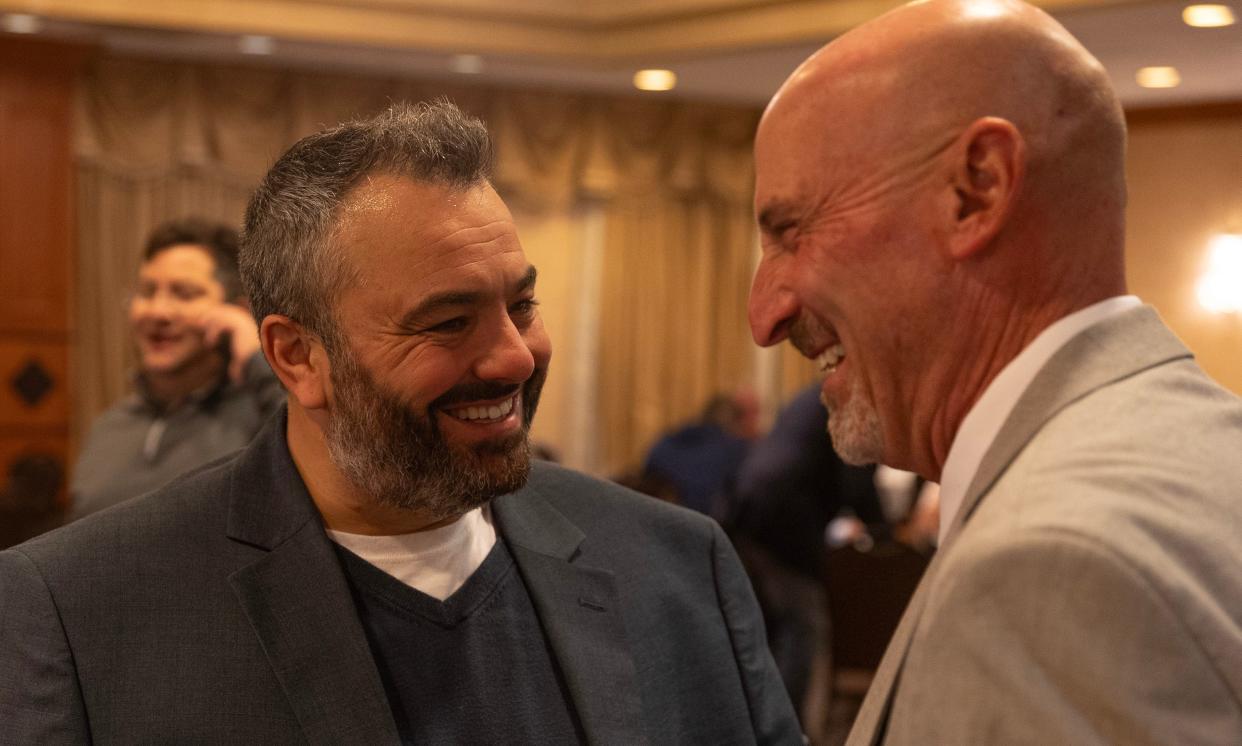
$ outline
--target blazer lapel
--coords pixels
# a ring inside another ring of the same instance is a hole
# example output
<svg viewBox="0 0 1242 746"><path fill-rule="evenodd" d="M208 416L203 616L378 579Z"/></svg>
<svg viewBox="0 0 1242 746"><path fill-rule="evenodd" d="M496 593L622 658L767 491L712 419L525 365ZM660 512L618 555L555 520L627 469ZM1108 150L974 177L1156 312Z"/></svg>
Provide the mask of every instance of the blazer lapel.
<svg viewBox="0 0 1242 746"><path fill-rule="evenodd" d="M889 713L903 666L940 563L962 526L1012 461L1055 413L1099 388L1149 368L1178 359L1190 357L1190 353L1163 324L1153 309L1145 306L1122 313L1088 328L1065 344L1038 373L1013 410L984 457L945 540L925 572L884 655L849 736L848 746L871 746L882 743Z"/></svg>
<svg viewBox="0 0 1242 746"><path fill-rule="evenodd" d="M399 743L398 733L345 577L285 443L284 413L266 428L239 461L232 480L227 534L234 540L268 550L264 556L230 576L230 582L310 743Z"/></svg>
<svg viewBox="0 0 1242 746"><path fill-rule="evenodd" d="M986 494L1021 451L1035 436L1045 423L1064 408L1096 390L1147 369L1179 359L1191 358L1192 354L1163 323L1153 308L1142 305L1089 327L1061 347L1038 373L1021 397L986 453L968 489L940 552L944 552Z"/></svg>
<svg viewBox="0 0 1242 746"><path fill-rule="evenodd" d="M518 492L498 499L492 504L498 527L508 543L565 680L577 715L590 744L647 744L642 725L642 714L636 674L620 611L621 605L612 573L574 563L578 547L586 536L541 496L533 485Z"/></svg>

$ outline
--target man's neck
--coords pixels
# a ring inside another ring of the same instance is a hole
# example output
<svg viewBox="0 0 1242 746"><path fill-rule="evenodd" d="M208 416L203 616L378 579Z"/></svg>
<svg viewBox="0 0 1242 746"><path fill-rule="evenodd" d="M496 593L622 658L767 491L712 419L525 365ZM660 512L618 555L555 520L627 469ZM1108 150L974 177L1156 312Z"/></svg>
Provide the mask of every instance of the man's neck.
<svg viewBox="0 0 1242 746"><path fill-rule="evenodd" d="M914 421L914 432L928 434L915 451L920 457L914 470L929 480L939 482L951 447L963 421L998 375L1047 328L1062 318L1111 295L1103 294L1073 300L1049 299L1037 304L1022 306L1011 304L971 309L971 318L959 320L951 329L974 331L946 335L945 342L953 351L942 350L936 359L942 361L941 370L929 372L929 379L937 384L924 390L939 392L915 410L929 413L922 422Z"/></svg>
<svg viewBox="0 0 1242 746"><path fill-rule="evenodd" d="M288 406L287 441L292 458L325 525L329 529L346 533L378 536L408 534L449 525L459 519L460 515L447 518L433 517L419 511L381 504L360 490L337 469L330 455L324 431L326 423L300 406L291 397Z"/></svg>
<svg viewBox="0 0 1242 746"><path fill-rule="evenodd" d="M177 409L193 394L219 382L224 373L224 363L216 354L207 354L172 371L141 371L142 382L146 395L163 410L167 411Z"/></svg>

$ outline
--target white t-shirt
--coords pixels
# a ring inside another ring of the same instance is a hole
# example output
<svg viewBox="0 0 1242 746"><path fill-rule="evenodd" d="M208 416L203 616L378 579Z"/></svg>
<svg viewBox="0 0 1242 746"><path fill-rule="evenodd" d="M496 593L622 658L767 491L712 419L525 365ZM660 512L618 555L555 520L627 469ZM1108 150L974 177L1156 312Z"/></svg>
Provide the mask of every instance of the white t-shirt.
<svg viewBox="0 0 1242 746"><path fill-rule="evenodd" d="M328 529L326 534L335 542L404 583L441 601L445 600L464 584L489 554L496 541L496 534L489 507L485 506L468 512L452 523L435 529L400 535L376 536L347 533Z"/></svg>

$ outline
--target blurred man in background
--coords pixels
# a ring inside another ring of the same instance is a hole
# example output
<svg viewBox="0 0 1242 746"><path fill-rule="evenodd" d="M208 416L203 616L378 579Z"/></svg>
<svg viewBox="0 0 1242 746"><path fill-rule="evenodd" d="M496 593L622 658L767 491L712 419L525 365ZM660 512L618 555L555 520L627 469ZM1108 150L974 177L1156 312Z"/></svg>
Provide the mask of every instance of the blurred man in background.
<svg viewBox="0 0 1242 746"><path fill-rule="evenodd" d="M906 5L836 39L795 70L768 107L756 135L756 207L764 248L751 293L750 320L755 339L766 346L787 339L820 366L833 446L847 462L882 462L940 483L940 544L875 675L849 740L855 744L1242 743L1242 460L1242 401L1210 380L1153 309L1125 292L1125 119L1105 70L1070 34L1045 13L1017 0L932 0Z"/></svg>
<svg viewBox="0 0 1242 746"><path fill-rule="evenodd" d="M148 239L127 313L139 359L133 394L103 413L94 423L73 473L71 516L77 518L162 486L173 477L245 446L284 399L279 384L261 355L256 324L247 308L237 266L238 236L231 227L187 218L160 225Z"/></svg>
<svg viewBox="0 0 1242 746"><path fill-rule="evenodd" d="M660 437L648 453L643 466L643 477L648 483L667 484L672 487L680 504L704 514L712 514L716 501L731 489L738 470L758 432L758 400L752 391L742 390L729 394L721 393L710 398L697 421L680 427Z"/></svg>

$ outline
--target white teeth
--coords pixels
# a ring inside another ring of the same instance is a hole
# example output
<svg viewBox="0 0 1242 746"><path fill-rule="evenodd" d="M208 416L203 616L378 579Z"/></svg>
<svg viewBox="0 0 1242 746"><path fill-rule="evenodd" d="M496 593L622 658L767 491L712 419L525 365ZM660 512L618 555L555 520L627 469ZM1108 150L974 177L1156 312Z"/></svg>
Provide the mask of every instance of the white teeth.
<svg viewBox="0 0 1242 746"><path fill-rule="evenodd" d="M845 356L845 351L843 345L839 343L828 348L816 357L816 363L821 372L833 373L840 362Z"/></svg>
<svg viewBox="0 0 1242 746"><path fill-rule="evenodd" d="M498 405L476 406L470 406L453 410L449 410L449 414L459 419L470 421L496 421L508 416L514 409L516 401L516 395Z"/></svg>

